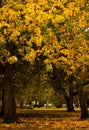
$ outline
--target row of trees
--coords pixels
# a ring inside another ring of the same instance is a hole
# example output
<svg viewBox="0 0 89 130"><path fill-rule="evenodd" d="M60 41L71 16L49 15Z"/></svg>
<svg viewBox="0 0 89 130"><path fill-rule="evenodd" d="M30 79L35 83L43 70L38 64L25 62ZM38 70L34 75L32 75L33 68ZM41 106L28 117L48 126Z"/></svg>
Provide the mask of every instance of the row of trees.
<svg viewBox="0 0 89 130"><path fill-rule="evenodd" d="M73 103L73 96L75 92L78 93L79 98L80 102L81 112L81 118L88 118L88 113L86 103L85 96L83 91L84 85L89 83L89 43L88 39L89 37L88 32L89 34L89 4L87 0L73 0L75 1L67 0L25 0L24 2L21 0L9 0L4 1L0 1L0 59L0 64L2 72L4 76L3 81L3 112L4 122L13 122L17 120L16 114L15 97L15 89L16 83L19 79L19 74L25 78L24 73L21 75L21 72L23 72L23 68L29 68L29 72L27 78L29 80L31 79L44 68L50 80L50 84L52 85L55 90L61 90L64 96L69 110L73 111L72 101ZM67 96L65 89L67 86L68 88L69 92Z"/></svg>
<svg viewBox="0 0 89 130"><path fill-rule="evenodd" d="M30 81L27 76L26 78L27 72L25 74L25 76L21 82L21 76L20 78L19 85L17 82L16 89L16 101L20 108L23 108L25 104L29 105L28 108L32 107L31 108L34 106L35 108L35 106L37 107L41 107L45 105L50 104L50 103L57 107L60 106L61 108L62 103L65 103L63 96L59 88L58 92L57 90L56 92L53 87L50 83L50 81L46 71L44 69L40 70L40 72L34 76L33 76L32 80L30 77ZM24 83L22 82L23 80L24 82ZM25 70L26 71L26 67ZM28 80L28 82L26 81ZM26 83L27 82L27 85Z"/></svg>

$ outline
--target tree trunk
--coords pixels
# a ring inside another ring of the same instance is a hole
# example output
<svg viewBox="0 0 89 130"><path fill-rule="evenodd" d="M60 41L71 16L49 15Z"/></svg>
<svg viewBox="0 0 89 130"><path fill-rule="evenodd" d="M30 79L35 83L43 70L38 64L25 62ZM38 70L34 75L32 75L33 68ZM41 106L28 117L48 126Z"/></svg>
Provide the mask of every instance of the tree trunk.
<svg viewBox="0 0 89 130"><path fill-rule="evenodd" d="M1 84L2 90L2 94L1 98L2 102L1 111L0 116L3 117L4 115L4 93L3 82L3 78ZM2 68L1 68L2 70L4 69ZM0 70L0 72L1 72L1 71Z"/></svg>
<svg viewBox="0 0 89 130"><path fill-rule="evenodd" d="M66 102L67 106L67 111L69 112L73 112L74 110L73 103L70 102L70 100Z"/></svg>
<svg viewBox="0 0 89 130"><path fill-rule="evenodd" d="M6 69L4 77L4 122L8 123L12 123L12 122L16 121L16 111L15 96L15 88L12 81L13 81L13 72L12 74L13 70L13 67L9 65Z"/></svg>
<svg viewBox="0 0 89 130"><path fill-rule="evenodd" d="M74 110L73 103L73 99L70 97L66 97L65 100L66 100L67 110L69 112L73 112Z"/></svg>
<svg viewBox="0 0 89 130"><path fill-rule="evenodd" d="M4 89L2 89L2 104L0 116L3 117L4 115Z"/></svg>
<svg viewBox="0 0 89 130"><path fill-rule="evenodd" d="M73 90L72 86L73 85L69 86L69 100L67 106L68 104L68 109L66 110L71 112L74 111L73 100Z"/></svg>
<svg viewBox="0 0 89 130"><path fill-rule="evenodd" d="M64 87L63 88L63 83L61 82L63 82L61 77L61 81L60 79L60 74L64 76L65 73L61 70L60 69L60 73L58 70L58 68L57 70L53 64L53 74L51 79L52 79L51 85L52 83L52 85L56 91L61 90L62 93L66 102L67 107L67 111L71 112L74 111L73 102L73 89L70 85L69 88L69 96L67 93ZM58 75L58 71L59 73Z"/></svg>
<svg viewBox="0 0 89 130"><path fill-rule="evenodd" d="M73 91L71 87L69 89L69 97L67 94L64 88L61 86L61 90L66 102L67 108L68 113L69 112L73 112L74 111L73 100Z"/></svg>
<svg viewBox="0 0 89 130"><path fill-rule="evenodd" d="M86 100L85 95L83 90L83 86L80 86L78 89L78 95L80 103L81 113L81 119L88 118L88 113Z"/></svg>

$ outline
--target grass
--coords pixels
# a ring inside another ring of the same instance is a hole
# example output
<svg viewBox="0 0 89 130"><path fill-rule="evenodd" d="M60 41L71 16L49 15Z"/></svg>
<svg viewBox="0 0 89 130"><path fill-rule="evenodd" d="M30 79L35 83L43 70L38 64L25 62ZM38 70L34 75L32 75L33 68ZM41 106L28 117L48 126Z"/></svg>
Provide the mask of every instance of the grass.
<svg viewBox="0 0 89 130"><path fill-rule="evenodd" d="M73 117L78 116L76 117L80 117L80 108L76 108L75 111L76 112L67 112L67 109L65 108L59 108L51 107L45 108L47 107L44 107L40 108L35 108L31 110L27 109L17 109L17 114L21 116L23 116L27 117L25 116L30 117L41 117L39 118L48 117L56 117L54 118L59 117L57 118L65 117L63 118L67 117L71 117L72 116Z"/></svg>

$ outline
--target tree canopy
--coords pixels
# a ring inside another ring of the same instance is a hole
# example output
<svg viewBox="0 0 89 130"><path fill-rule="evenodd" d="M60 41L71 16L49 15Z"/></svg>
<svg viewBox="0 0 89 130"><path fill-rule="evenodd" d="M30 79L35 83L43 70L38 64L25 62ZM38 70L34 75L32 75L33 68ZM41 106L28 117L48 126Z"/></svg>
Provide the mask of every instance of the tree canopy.
<svg viewBox="0 0 89 130"><path fill-rule="evenodd" d="M45 0L44 2L40 0L39 1L29 0L25 0L24 2L20 0L16 1L12 0L9 1L7 0L4 4L0 9L0 62L3 63L8 62L11 64L18 61L19 62L23 60L31 61L29 62L32 63L35 59L40 60L40 58L44 57L44 62L46 66L48 71L52 70L52 62L57 67L63 67L64 69L67 73L67 75L71 75L71 74L79 71L80 70L84 72L89 64L89 56L88 58L89 50L89 45L86 40L84 35L87 31L88 33L88 22L89 18L88 16L89 14L87 10L86 12L86 7L88 3L87 0L78 0L73 1L63 0L65 1L59 0Z"/></svg>
<svg viewBox="0 0 89 130"><path fill-rule="evenodd" d="M63 76L62 74L63 82L69 83L68 80L70 81L70 77L72 77L72 84L76 86L76 85L83 84L89 81L89 41L88 39L89 35L89 4L88 0L33 0L23 0L25 1L19 0L1 0L0 3L0 63L4 66L10 66L12 67L8 67L8 71L5 72L8 73L10 72L10 69L14 70L13 64L16 63L16 65L21 64L26 61L30 63L30 65L35 65L37 69L38 64L40 68L44 67L41 65L45 65L46 71L52 74L53 72L54 66L58 71L55 72L59 72L63 70ZM59 78L61 77L61 73L59 73ZM12 75L12 72L10 76L11 79Z"/></svg>

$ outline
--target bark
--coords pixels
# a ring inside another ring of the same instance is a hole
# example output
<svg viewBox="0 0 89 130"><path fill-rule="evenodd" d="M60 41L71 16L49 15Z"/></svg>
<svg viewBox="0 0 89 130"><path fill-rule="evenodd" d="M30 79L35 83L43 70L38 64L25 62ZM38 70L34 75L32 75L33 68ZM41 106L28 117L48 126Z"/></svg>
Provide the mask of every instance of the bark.
<svg viewBox="0 0 89 130"><path fill-rule="evenodd" d="M4 115L4 90L2 90L2 104L0 116L3 117Z"/></svg>
<svg viewBox="0 0 89 130"><path fill-rule="evenodd" d="M67 111L69 112L73 112L74 111L73 102L73 95L72 91L70 92L69 93L69 98L66 92L65 91L64 89L63 94L63 95L65 99L67 107Z"/></svg>
<svg viewBox="0 0 89 130"><path fill-rule="evenodd" d="M14 87L12 80L13 82L13 72L12 74L13 70L13 67L9 65L6 69L4 77L4 122L9 123L11 123L17 120L16 115L16 111L15 96L15 85Z"/></svg>
<svg viewBox="0 0 89 130"><path fill-rule="evenodd" d="M4 95L3 82L3 78L0 84L2 89L1 88L2 93L1 100L2 103L0 115L2 118L4 114L4 102L3 104L4 100ZM2 68L1 67L1 69L2 69ZM0 72L1 72L1 71L0 70Z"/></svg>
<svg viewBox="0 0 89 130"><path fill-rule="evenodd" d="M57 78L54 83L52 81L52 85L56 91L59 91L60 90L62 93L66 102L67 107L67 111L72 112L74 111L73 100L73 91L71 87L70 87L69 91L69 95L67 95L67 93L64 87L61 85L60 84ZM59 90L58 89L59 87Z"/></svg>
<svg viewBox="0 0 89 130"><path fill-rule="evenodd" d="M74 111L73 102L71 99L72 98L67 98L69 99L64 99L66 100L67 110L69 112L73 112Z"/></svg>
<svg viewBox="0 0 89 130"><path fill-rule="evenodd" d="M74 111L73 102L73 90L72 86L73 85L69 86L69 100L68 104L69 102L68 107L68 111L72 111L70 112Z"/></svg>
<svg viewBox="0 0 89 130"><path fill-rule="evenodd" d="M79 86L81 87L78 87L78 95L80 103L81 113L81 119L88 118L88 115L87 104L84 91L83 90L83 86Z"/></svg>

